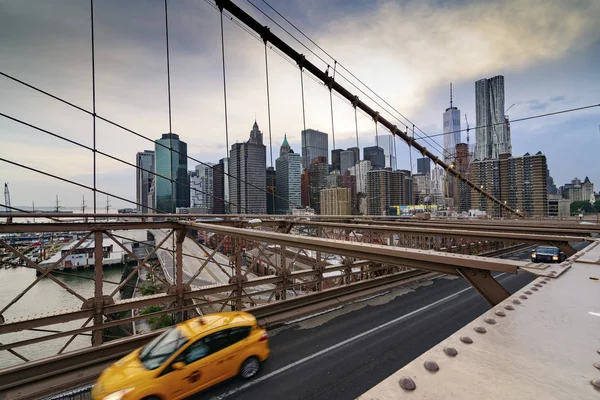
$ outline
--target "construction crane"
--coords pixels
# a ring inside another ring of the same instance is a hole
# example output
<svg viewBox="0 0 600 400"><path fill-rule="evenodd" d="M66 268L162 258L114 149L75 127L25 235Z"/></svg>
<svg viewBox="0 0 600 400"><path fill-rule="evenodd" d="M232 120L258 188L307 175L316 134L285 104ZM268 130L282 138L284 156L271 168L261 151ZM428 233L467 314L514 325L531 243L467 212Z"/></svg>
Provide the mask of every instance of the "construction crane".
<svg viewBox="0 0 600 400"><path fill-rule="evenodd" d="M505 115L513 106L517 103L513 103L509 108L505 110Z"/></svg>
<svg viewBox="0 0 600 400"><path fill-rule="evenodd" d="M5 183L4 188L5 206L7 212L11 212L12 210L10 200L10 194L8 186L8 183Z"/></svg>

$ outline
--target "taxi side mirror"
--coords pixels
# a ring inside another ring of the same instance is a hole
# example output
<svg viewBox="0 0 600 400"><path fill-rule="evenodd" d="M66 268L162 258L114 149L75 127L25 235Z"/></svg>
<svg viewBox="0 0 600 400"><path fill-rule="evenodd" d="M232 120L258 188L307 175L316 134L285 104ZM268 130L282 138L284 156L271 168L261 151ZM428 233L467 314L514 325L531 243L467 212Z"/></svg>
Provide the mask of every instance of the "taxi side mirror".
<svg viewBox="0 0 600 400"><path fill-rule="evenodd" d="M184 368L185 368L186 364L184 362L180 361L179 361L172 364L172 369L175 370L180 370Z"/></svg>

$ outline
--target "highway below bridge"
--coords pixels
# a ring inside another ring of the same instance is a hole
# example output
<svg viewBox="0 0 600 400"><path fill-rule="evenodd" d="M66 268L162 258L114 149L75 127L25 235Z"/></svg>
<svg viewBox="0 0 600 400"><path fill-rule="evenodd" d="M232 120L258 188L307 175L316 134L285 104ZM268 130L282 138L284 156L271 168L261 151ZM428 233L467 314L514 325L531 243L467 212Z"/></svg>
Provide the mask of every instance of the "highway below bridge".
<svg viewBox="0 0 600 400"><path fill-rule="evenodd" d="M354 399L432 347L488 310L491 306L465 280L457 277L441 276L431 280L385 292L375 297L357 301L316 316L302 319L270 332L271 357L264 363L258 377L250 381L235 378L196 395L189 399L262 399L269 398L302 399ZM502 285L512 294L534 280L534 275L521 271L515 275L500 273L493 274ZM530 256L530 248L508 254L502 258L525 260ZM588 243L575 243L574 247L578 250L585 247Z"/></svg>

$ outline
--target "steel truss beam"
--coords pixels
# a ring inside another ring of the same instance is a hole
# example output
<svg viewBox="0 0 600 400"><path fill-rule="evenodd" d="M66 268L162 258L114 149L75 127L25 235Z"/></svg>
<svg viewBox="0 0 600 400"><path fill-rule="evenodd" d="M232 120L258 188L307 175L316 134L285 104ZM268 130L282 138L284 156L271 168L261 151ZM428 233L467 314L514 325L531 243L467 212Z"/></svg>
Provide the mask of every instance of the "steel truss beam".
<svg viewBox="0 0 600 400"><path fill-rule="evenodd" d="M493 306L498 304L510 296L510 293L497 281L494 278L489 271L474 269L457 268L458 273L466 280Z"/></svg>
<svg viewBox="0 0 600 400"><path fill-rule="evenodd" d="M297 226L311 226L326 227L334 229L352 229L352 231L383 232L411 234L432 237L465 238L480 240L482 238L494 240L516 242L537 244L542 243L546 243L550 244L555 243L581 242L586 240L579 236L565 236L538 234L528 234L511 232L477 231L462 229L442 229L426 227L402 226L396 225L392 226L388 225L352 224L326 222L304 221L293 223Z"/></svg>

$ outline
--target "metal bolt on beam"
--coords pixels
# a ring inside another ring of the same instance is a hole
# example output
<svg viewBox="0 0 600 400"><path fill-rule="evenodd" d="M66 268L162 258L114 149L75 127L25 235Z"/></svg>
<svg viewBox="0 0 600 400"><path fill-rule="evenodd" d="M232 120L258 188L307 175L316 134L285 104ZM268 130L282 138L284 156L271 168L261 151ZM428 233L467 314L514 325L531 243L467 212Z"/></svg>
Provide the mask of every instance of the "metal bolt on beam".
<svg viewBox="0 0 600 400"><path fill-rule="evenodd" d="M531 295L534 293L528 290L524 292L526 295Z"/></svg>
<svg viewBox="0 0 600 400"><path fill-rule="evenodd" d="M495 315L502 317L505 317L506 315L506 313L505 312L501 310L497 310L495 313Z"/></svg>
<svg viewBox="0 0 600 400"><path fill-rule="evenodd" d="M402 389L406 390L411 391L415 390L416 386L416 385L412 378L405 376L399 380L399 384Z"/></svg>
<svg viewBox="0 0 600 400"><path fill-rule="evenodd" d="M509 305L505 305L504 308L508 310L515 310L515 309L512 305L508 304Z"/></svg>
<svg viewBox="0 0 600 400"><path fill-rule="evenodd" d="M593 385L596 390L600 390L600 378L596 378L591 381L592 387Z"/></svg>
<svg viewBox="0 0 600 400"><path fill-rule="evenodd" d="M431 372L436 372L439 370L439 366L435 361L431 360L426 360L424 363L424 365L425 369Z"/></svg>
<svg viewBox="0 0 600 400"><path fill-rule="evenodd" d="M496 323L495 319L489 317L484 319L485 322L492 325L496 324Z"/></svg>
<svg viewBox="0 0 600 400"><path fill-rule="evenodd" d="M483 334L485 334L487 332L486 328L482 326L478 326L473 329L478 333Z"/></svg>
<svg viewBox="0 0 600 400"><path fill-rule="evenodd" d="M513 303L513 304L517 305L521 304L521 301L520 301L516 299L512 301Z"/></svg>
<svg viewBox="0 0 600 400"><path fill-rule="evenodd" d="M473 341L470 337L466 336L461 336L460 339L463 343L468 344L472 344L473 342Z"/></svg>
<svg viewBox="0 0 600 400"><path fill-rule="evenodd" d="M458 352L455 348L451 347L444 347L444 353L449 356L452 357L456 356L458 353Z"/></svg>
<svg viewBox="0 0 600 400"><path fill-rule="evenodd" d="M520 295L519 297L524 300L528 299L529 298L525 295Z"/></svg>

